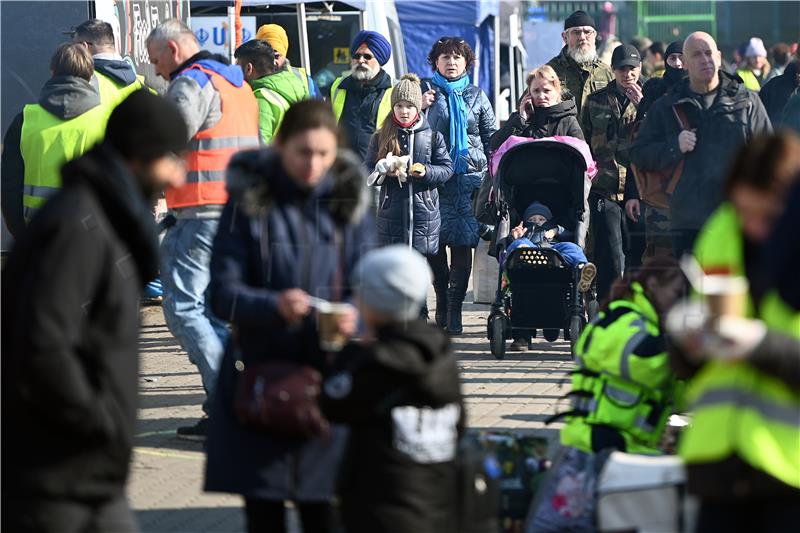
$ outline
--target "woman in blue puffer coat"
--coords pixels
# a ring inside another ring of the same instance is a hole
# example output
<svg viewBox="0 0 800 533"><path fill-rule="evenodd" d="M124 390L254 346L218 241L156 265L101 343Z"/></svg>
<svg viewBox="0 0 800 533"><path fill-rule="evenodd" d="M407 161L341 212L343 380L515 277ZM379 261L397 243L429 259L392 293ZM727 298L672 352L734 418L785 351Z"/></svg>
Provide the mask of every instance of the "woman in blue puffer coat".
<svg viewBox="0 0 800 533"><path fill-rule="evenodd" d="M452 176L452 166L443 135L431 128L422 112L422 94L419 78L413 74L406 74L395 86L392 93L392 109L380 129L372 136L366 159L367 168L371 171L390 153L394 156L412 155L408 165L408 175L404 178L398 177L395 172L374 173L371 186L380 186L380 196L376 219L377 238L380 246L399 243L410 244L416 250L430 260L439 251L439 237L441 225L438 188L444 185ZM428 319L427 304L422 309L423 318Z"/></svg>
<svg viewBox="0 0 800 533"><path fill-rule="evenodd" d="M453 165L453 176L440 189L440 209L442 221L438 253L431 262L437 300L436 321L452 334L462 334L461 310L472 267L472 250L479 241L479 224L474 215L473 197L487 173L490 150L490 139L496 130L495 116L488 98L480 88L470 84L467 72L476 60L473 51L463 39L456 37L444 37L436 41L427 59L435 72L432 81L435 97L427 113L428 123L445 137ZM450 247L451 258L449 268L445 246Z"/></svg>

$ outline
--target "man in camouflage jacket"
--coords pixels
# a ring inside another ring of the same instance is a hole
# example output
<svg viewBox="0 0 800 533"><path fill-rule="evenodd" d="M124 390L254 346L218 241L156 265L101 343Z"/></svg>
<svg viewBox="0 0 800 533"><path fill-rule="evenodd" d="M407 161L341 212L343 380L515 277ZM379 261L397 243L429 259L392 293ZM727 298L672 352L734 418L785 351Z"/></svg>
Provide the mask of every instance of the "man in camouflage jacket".
<svg viewBox="0 0 800 533"><path fill-rule="evenodd" d="M581 125L598 167L598 173L593 182L589 201L591 217L590 229L593 236L593 256L598 268L598 292L601 297L607 293L612 281L623 273L625 264L623 237L625 230L625 218L622 204L629 162L628 155L631 133L637 113L637 106L642 97L641 85L639 81L641 60L635 47L628 45L620 45L614 51L612 58L615 80L589 96L581 113Z"/></svg>
<svg viewBox="0 0 800 533"><path fill-rule="evenodd" d="M575 98L577 110L579 114L588 97L591 93L603 88L613 79L613 75L609 67L598 59L596 48L596 39L597 35L596 26L592 17L582 11L577 11L565 20L565 28L562 35L565 45L559 54L548 62L560 78L561 83Z"/></svg>

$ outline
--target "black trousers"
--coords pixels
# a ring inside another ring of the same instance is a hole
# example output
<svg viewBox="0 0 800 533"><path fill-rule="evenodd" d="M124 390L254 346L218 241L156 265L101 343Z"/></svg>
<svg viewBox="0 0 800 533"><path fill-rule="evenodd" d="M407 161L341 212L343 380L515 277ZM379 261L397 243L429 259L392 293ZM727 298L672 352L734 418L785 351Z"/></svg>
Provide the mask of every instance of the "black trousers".
<svg viewBox="0 0 800 533"><path fill-rule="evenodd" d="M462 246L450 247L450 264L448 268L447 255L447 250L445 245L441 245L437 253L427 258L432 270L435 282L440 276L449 276L449 270L454 269L462 269L471 272L472 264L472 255L473 249L467 246Z"/></svg>
<svg viewBox="0 0 800 533"><path fill-rule="evenodd" d="M245 510L248 533L286 533L286 510L284 502L261 500L245 499ZM303 533L332 533L334 529L334 519L332 506L328 503L297 503Z"/></svg>
<svg viewBox="0 0 800 533"><path fill-rule="evenodd" d="M112 500L94 503L70 500L18 500L12 497L3 499L2 520L2 531L21 533L135 533L138 528L125 498L121 496Z"/></svg>
<svg viewBox="0 0 800 533"><path fill-rule="evenodd" d="M591 214L590 229L593 236L594 247L593 258L598 270L597 277L597 287L598 295L601 300L607 296L613 281L623 274L625 267L625 261L624 244L627 231L625 224L625 213L620 203L597 195L591 194L589 200Z"/></svg>
<svg viewBox="0 0 800 533"><path fill-rule="evenodd" d="M763 497L736 501L710 502L702 501L695 531L699 533L783 533L797 530L800 525L800 506L797 500L776 497L772 498Z"/></svg>

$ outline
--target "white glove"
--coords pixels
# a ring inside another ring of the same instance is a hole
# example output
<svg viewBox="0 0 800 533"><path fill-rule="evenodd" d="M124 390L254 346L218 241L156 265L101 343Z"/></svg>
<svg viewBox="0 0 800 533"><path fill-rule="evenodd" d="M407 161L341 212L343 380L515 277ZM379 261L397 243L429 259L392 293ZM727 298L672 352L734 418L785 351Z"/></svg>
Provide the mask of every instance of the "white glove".
<svg viewBox="0 0 800 533"><path fill-rule="evenodd" d="M393 154L389 153L382 159L377 162L374 170L380 174L384 175L390 171L393 166L392 158L394 158Z"/></svg>

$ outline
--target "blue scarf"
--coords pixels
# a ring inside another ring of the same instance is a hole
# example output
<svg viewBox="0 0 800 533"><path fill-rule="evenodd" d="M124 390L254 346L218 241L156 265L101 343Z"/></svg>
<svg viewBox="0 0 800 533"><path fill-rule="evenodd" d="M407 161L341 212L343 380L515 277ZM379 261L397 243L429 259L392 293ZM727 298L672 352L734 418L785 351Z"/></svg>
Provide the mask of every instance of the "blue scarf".
<svg viewBox="0 0 800 533"><path fill-rule="evenodd" d="M431 80L447 94L450 120L450 154L454 167L454 174L462 174L468 169L469 142L467 132L467 109L463 94L470 84L469 78L466 74L454 81L449 81L437 71Z"/></svg>

